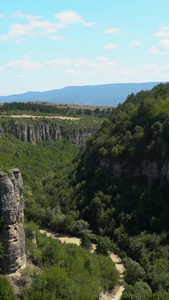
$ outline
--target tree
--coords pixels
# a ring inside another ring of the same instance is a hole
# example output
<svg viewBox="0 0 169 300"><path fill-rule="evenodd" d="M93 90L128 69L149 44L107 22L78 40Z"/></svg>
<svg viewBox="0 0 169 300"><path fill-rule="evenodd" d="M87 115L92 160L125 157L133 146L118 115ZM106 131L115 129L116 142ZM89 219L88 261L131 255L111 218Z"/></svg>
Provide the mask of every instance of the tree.
<svg viewBox="0 0 169 300"><path fill-rule="evenodd" d="M16 298L13 291L11 286L7 278L0 276L0 299L3 300L16 300Z"/></svg>
<svg viewBox="0 0 169 300"><path fill-rule="evenodd" d="M96 251L97 254L101 254L106 256L108 255L108 251L111 251L112 249L112 244L109 238L107 237L99 237L98 240L97 244Z"/></svg>
<svg viewBox="0 0 169 300"><path fill-rule="evenodd" d="M61 230L66 233L70 233L70 234L74 233L76 225L76 222L74 218L72 217L74 216L68 215L67 214L63 222Z"/></svg>
<svg viewBox="0 0 169 300"><path fill-rule="evenodd" d="M89 234L83 233L80 240L81 242L81 246L86 249L91 250L92 248L92 244L90 239L88 235Z"/></svg>
<svg viewBox="0 0 169 300"><path fill-rule="evenodd" d="M89 229L89 223L87 221L81 220L77 220L76 225L76 231L80 234L81 234L85 231Z"/></svg>
<svg viewBox="0 0 169 300"><path fill-rule="evenodd" d="M137 282L134 286L130 285L128 285L125 289L121 298L121 300L140 300L147 299L146 297L151 294L151 289L147 283L145 282Z"/></svg>
<svg viewBox="0 0 169 300"><path fill-rule="evenodd" d="M124 277L125 281L129 284L134 284L138 281L142 281L145 275L145 271L144 270L139 263L129 258L125 258L124 261L126 269L125 268Z"/></svg>
<svg viewBox="0 0 169 300"><path fill-rule="evenodd" d="M168 293L164 291L165 292L159 292L151 294L146 296L147 297L142 300L168 300L169 298L169 294Z"/></svg>

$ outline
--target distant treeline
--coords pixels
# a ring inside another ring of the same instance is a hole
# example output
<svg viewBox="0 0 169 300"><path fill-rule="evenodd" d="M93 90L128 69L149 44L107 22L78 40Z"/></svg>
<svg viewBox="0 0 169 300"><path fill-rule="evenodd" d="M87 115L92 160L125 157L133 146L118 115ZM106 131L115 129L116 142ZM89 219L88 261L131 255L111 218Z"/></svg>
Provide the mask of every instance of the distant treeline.
<svg viewBox="0 0 169 300"><path fill-rule="evenodd" d="M0 107L0 112L10 112L25 111L34 113L49 114L64 115L68 116L83 115L92 116L92 115L103 118L108 117L111 111L112 110L108 107L107 109L101 109L98 107L95 108L95 110L87 108L79 107L81 108L75 108L68 105L63 107L64 106L51 105L43 104L39 104L28 102L27 103L21 102L15 102L11 103L5 103L1 106Z"/></svg>

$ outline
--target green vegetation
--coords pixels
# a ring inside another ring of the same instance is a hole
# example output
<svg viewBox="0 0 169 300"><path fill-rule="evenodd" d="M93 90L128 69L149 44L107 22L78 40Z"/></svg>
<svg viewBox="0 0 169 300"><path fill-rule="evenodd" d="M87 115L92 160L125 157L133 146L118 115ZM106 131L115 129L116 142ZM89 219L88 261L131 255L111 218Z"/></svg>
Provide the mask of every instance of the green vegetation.
<svg viewBox="0 0 169 300"><path fill-rule="evenodd" d="M74 105L59 105L47 103L40 103L42 104L28 102L24 103L25 102L15 102L11 103L5 103L1 106L0 107L0 114L2 115L23 114L40 115L56 115L60 116L79 117L86 117L105 118L109 116L111 111L110 107L106 109L105 108L93 107L93 109L88 108L78 105L72 106Z"/></svg>
<svg viewBox="0 0 169 300"><path fill-rule="evenodd" d="M81 152L82 148L68 142L75 126L79 127L68 122L63 124L65 134L63 140L57 142L51 141L38 143L34 145L15 139L13 131L0 138L0 162L2 171L16 166L20 168L24 181L26 209L25 209L26 221L32 221L41 226L50 227L53 231L74 234L80 237L82 246L78 248L72 245L62 247L59 242L41 236L37 232L37 245L31 243L31 239L27 239L27 247L31 260L44 271L35 276L32 283L32 287L23 292L24 299L66 299L65 289L69 294L71 299L98 299L98 293L102 290L111 290L115 282L110 280L110 274L108 252L114 250L121 255L126 267L124 278L127 285L122 297L123 300L169 299L169 196L168 192L169 146L169 84L161 84L149 91L142 91L136 95L132 94L128 96L125 102L112 111L108 119L105 119L100 128L88 141L85 151ZM93 112L82 121L84 128L93 122L100 122L101 118L96 119ZM96 255L92 255L87 251L91 246L93 240L97 241ZM6 122L16 122L9 118ZM95 272L99 274L99 278L95 278ZM42 122L42 120L35 120L35 122ZM71 260L71 265L67 260ZM108 275L103 275L104 271Z"/></svg>
<svg viewBox="0 0 169 300"><path fill-rule="evenodd" d="M155 299L160 299L160 298L155 298L150 298L152 297L152 293L151 289L147 283L145 282L137 282L134 286L130 285L128 285L125 289L121 298L121 300L138 300ZM161 299L166 299L165 298L161 298Z"/></svg>
<svg viewBox="0 0 169 300"><path fill-rule="evenodd" d="M6 171L17 166L20 170L23 176L25 195L25 204L26 202L25 215L27 220L33 221L40 225L46 226L48 225L53 229L61 229L63 222L64 224L62 231L66 231L71 232L75 223L74 219L78 218L78 213L75 213L75 203L71 200L72 190L69 183L72 175L71 175L76 166L76 162L73 163L79 151L78 147L69 143L61 142L43 142L36 145L29 143L25 143L17 139L9 135L0 139L0 154L1 152L0 161L1 169Z"/></svg>
<svg viewBox="0 0 169 300"><path fill-rule="evenodd" d="M16 298L13 291L11 286L7 278L0 276L0 299L3 300L16 300Z"/></svg>
<svg viewBox="0 0 169 300"><path fill-rule="evenodd" d="M119 104L117 108L111 113L109 120L104 121L99 131L89 140L87 149L78 165L76 179L74 183L74 195L81 218L86 220L94 231L102 235L111 237L116 244L117 250L124 259L126 266L125 279L129 286L126 290L126 299L143 299L143 295L138 296L138 282L146 283L152 291L152 298L159 294L169 298L169 248L168 244L169 238L169 220L168 216L169 212L168 189L168 174L165 168L168 164L169 144L169 129L168 125L169 115L169 84L161 84L149 91L142 91L136 95L132 94L128 97L124 104Z"/></svg>
<svg viewBox="0 0 169 300"><path fill-rule="evenodd" d="M87 236L88 240L88 247L83 243L84 248L90 249L89 244L91 247L89 224L85 221L79 218L79 213L76 209L76 204L73 200L73 190L71 183L75 177L74 173L78 162L79 148L75 145L69 144L66 140L55 142L54 141L42 142L36 144L26 143L16 139L13 135L7 134L0 139L0 160L1 170L7 172L12 168L18 167L22 174L24 183L25 211L25 222L32 221L41 226L47 226L55 231ZM98 299L99 293L105 290L111 290L118 281L118 273L110 259L97 255L93 255L88 251L73 245L66 246L55 240L42 237L34 224L26 225L25 229L27 236L27 249L29 257L35 265L41 269L40 274L33 274L32 278L33 282L30 289L25 289L22 294L22 299L62 299L67 299L69 294L71 299ZM37 245L32 244L32 231L37 231Z"/></svg>
<svg viewBox="0 0 169 300"><path fill-rule="evenodd" d="M30 299L34 300L45 299L62 299L83 300L87 299L94 300L99 299L100 292L104 290L112 290L118 282L119 276L112 261L108 258L101 255L95 255L81 247L71 244L61 244L61 242L52 238L48 238L40 233L35 224L31 223L25 226L25 230L27 237L26 244L27 242L27 254L36 266L40 267L41 271L40 273L35 275L32 279L32 284L30 288L23 289L23 299L26 300ZM33 244L30 237L32 231L36 231L37 243Z"/></svg>
<svg viewBox="0 0 169 300"><path fill-rule="evenodd" d="M81 237L81 246L86 249L91 250L92 249L92 245L89 235L84 232Z"/></svg>

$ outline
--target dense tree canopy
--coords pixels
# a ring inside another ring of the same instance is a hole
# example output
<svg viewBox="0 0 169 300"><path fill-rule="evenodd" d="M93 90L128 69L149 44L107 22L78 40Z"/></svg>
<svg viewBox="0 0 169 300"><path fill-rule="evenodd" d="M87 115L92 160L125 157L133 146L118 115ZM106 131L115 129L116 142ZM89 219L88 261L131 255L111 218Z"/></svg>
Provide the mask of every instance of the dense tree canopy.
<svg viewBox="0 0 169 300"><path fill-rule="evenodd" d="M122 251L121 254L124 258L129 255L130 259L124 259L127 269L125 276L127 282L131 285L130 294L137 294L137 288L136 283L139 281L145 281L150 287L155 296L159 291L164 294L169 291L169 268L168 259L169 255L168 236L169 221L168 217L169 211L168 184L167 173L158 171L158 177L153 177L153 168L160 169L164 162L168 163L169 147L169 129L168 125L169 115L169 84L161 84L148 91L142 91L136 95L132 94L128 96L125 102L113 110L108 120L104 121L99 131L89 140L87 149L83 155L81 160L78 166L74 190L74 194L81 217L88 221L92 228L100 234L109 236L114 239ZM136 295L123 299L137 299ZM147 171L143 171L145 167Z"/></svg>

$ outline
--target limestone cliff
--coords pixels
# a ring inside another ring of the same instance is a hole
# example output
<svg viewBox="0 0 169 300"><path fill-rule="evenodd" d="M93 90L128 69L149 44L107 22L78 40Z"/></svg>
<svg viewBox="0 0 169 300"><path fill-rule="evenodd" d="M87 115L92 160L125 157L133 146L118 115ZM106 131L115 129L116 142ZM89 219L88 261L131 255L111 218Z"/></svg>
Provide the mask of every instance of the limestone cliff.
<svg viewBox="0 0 169 300"><path fill-rule="evenodd" d="M3 257L0 261L0 272L4 274L12 273L16 271L20 268L25 266L26 262L25 245L25 236L23 227L24 215L24 209L23 186L22 177L19 169L12 169L10 175L4 173L0 173L0 218L1 222L0 229L0 241L4 248L4 253Z"/></svg>
<svg viewBox="0 0 169 300"><path fill-rule="evenodd" d="M154 184L159 185L166 179L169 181L169 161L167 160L161 160L157 161L153 160L144 160L141 162L136 164L130 161L112 161L108 159L101 159L100 164L100 166L109 169L114 176L115 177L121 179L130 179L132 184L136 180L141 184L137 179L142 178L142 182L144 185L151 186Z"/></svg>
<svg viewBox="0 0 169 300"><path fill-rule="evenodd" d="M40 141L48 141L52 140L57 141L62 140L62 139L78 145L86 142L86 141L97 129L99 125L91 125L89 122L86 126L82 121L76 122L67 121L65 120L51 121L43 120L45 121L37 120L30 120L29 122L25 120L6 120L2 119L4 120L0 120L0 137L8 133L13 135L17 138L25 142L30 142L35 144Z"/></svg>

